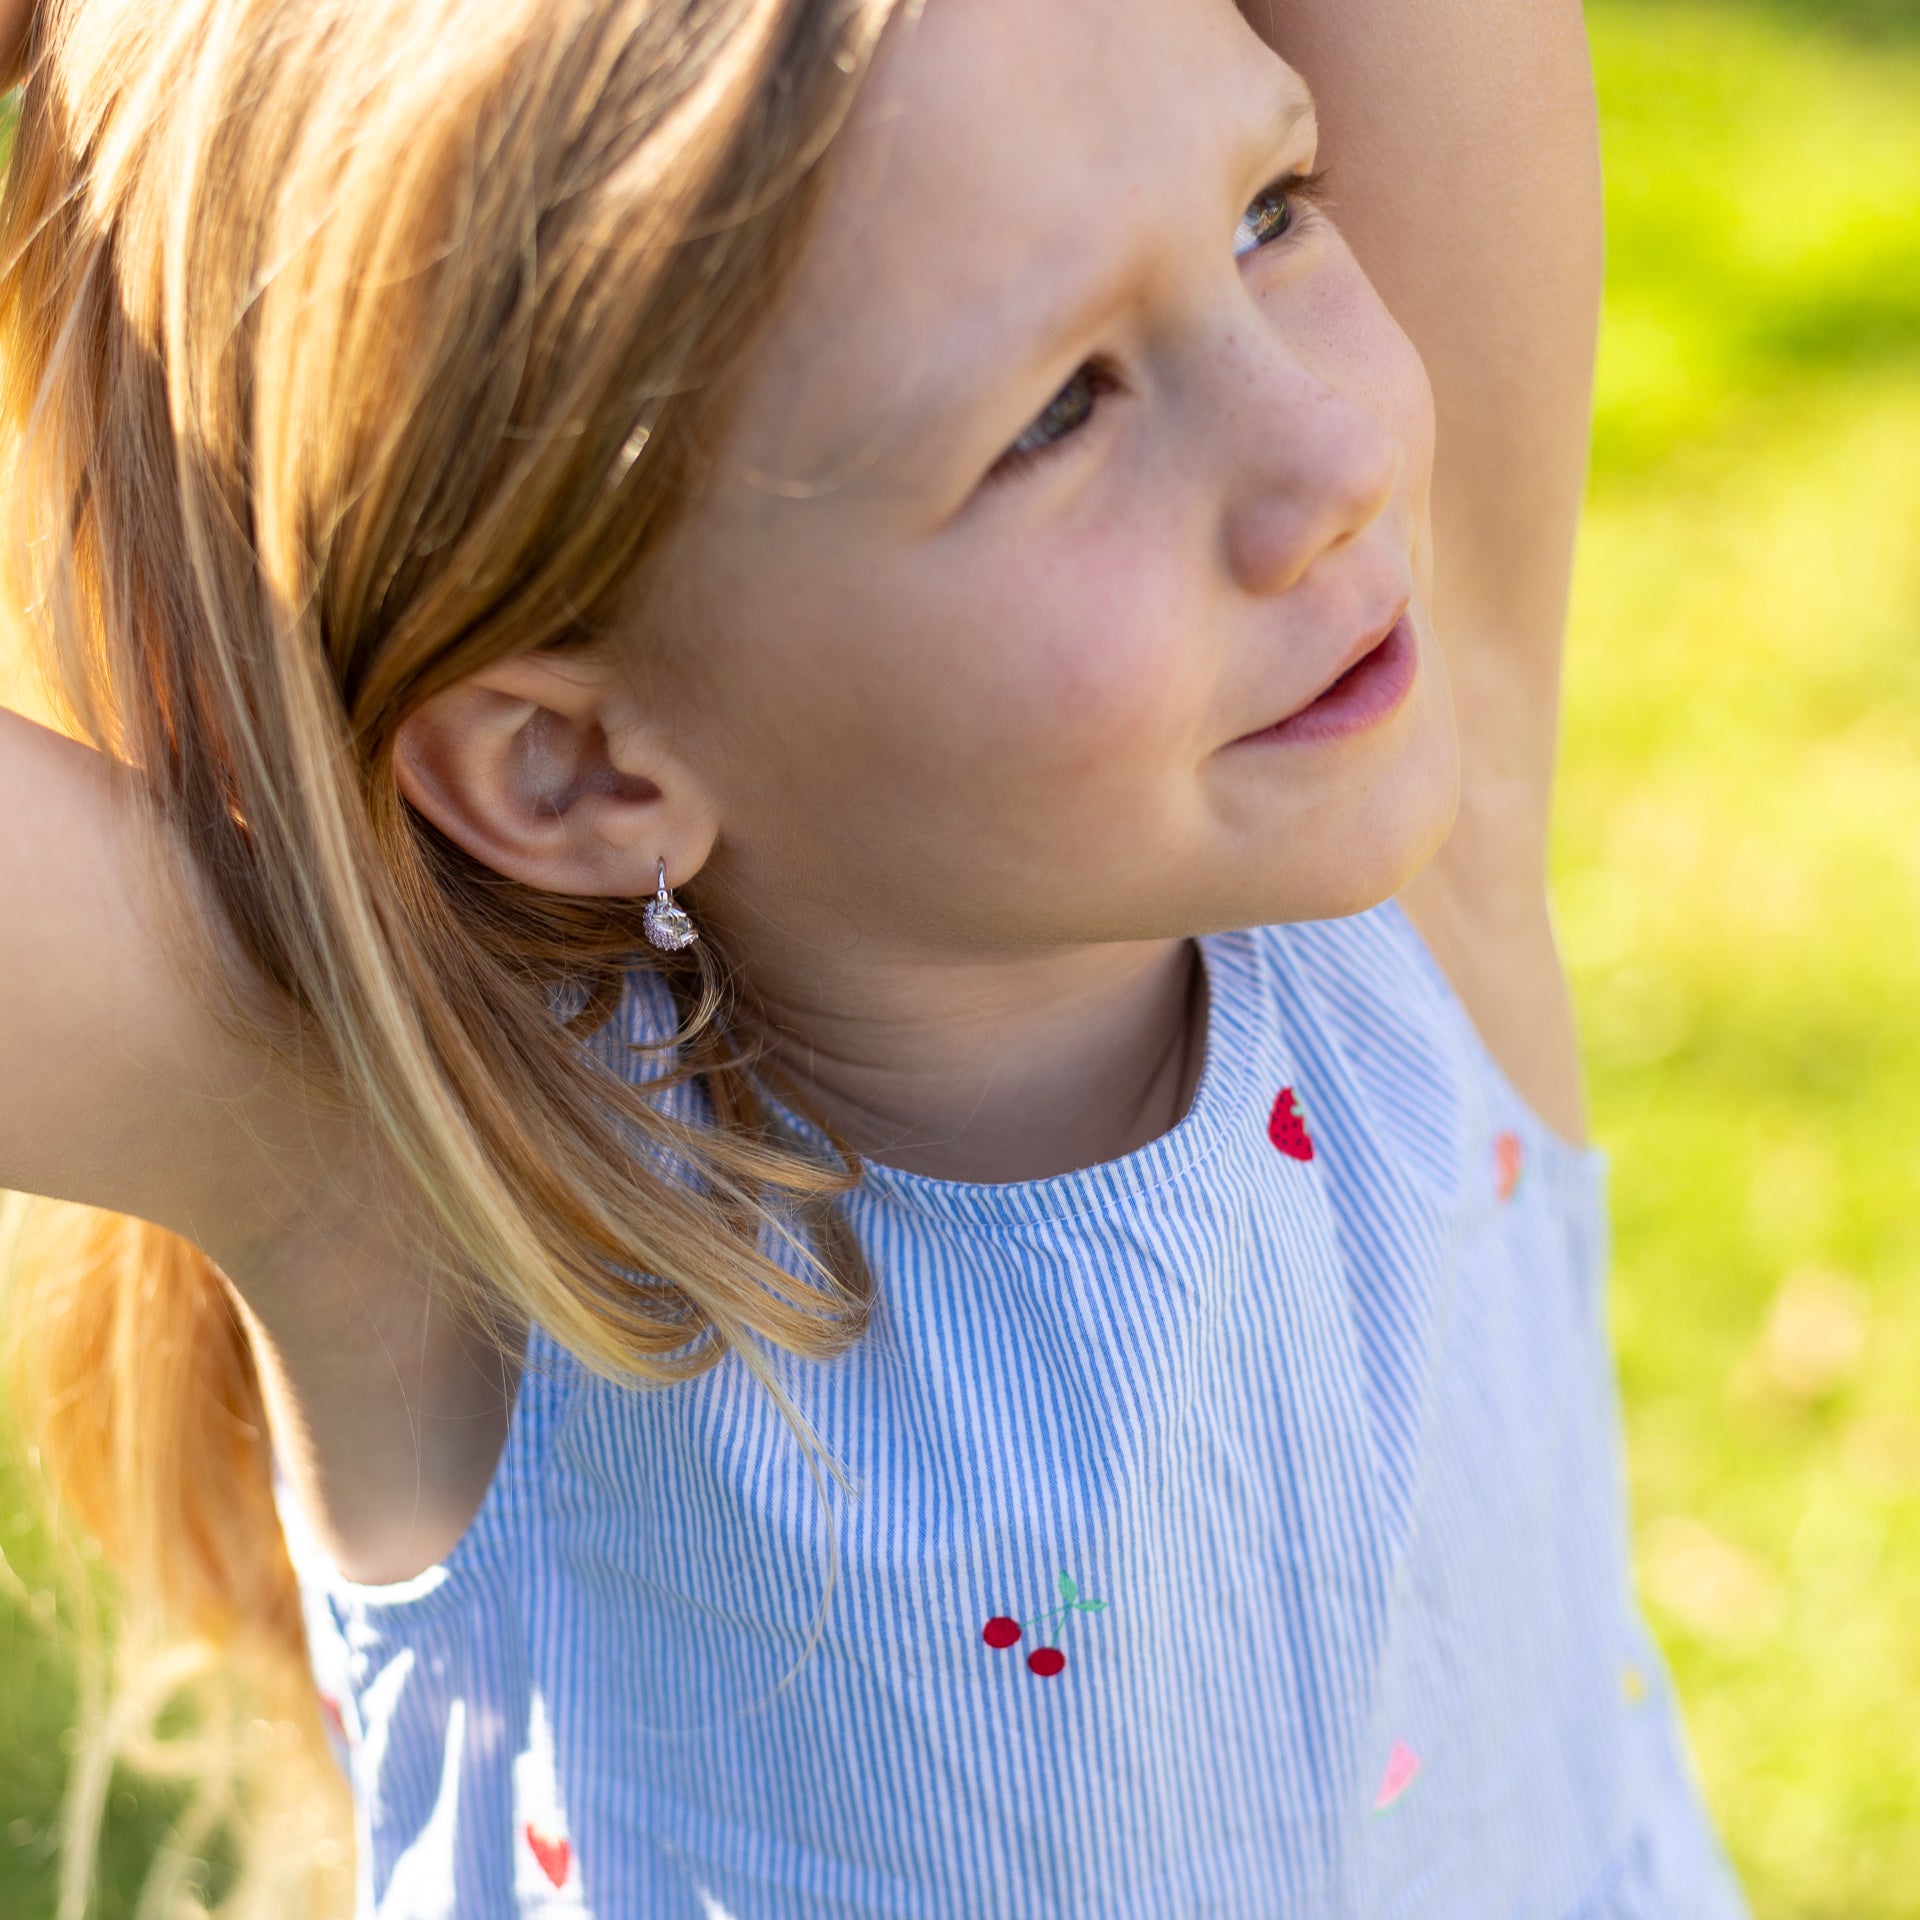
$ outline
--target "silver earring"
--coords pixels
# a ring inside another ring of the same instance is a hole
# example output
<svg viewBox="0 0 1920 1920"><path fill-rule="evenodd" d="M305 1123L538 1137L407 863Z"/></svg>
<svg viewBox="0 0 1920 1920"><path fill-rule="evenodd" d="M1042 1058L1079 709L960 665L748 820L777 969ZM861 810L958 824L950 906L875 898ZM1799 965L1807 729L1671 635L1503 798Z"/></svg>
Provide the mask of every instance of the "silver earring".
<svg viewBox="0 0 1920 1920"><path fill-rule="evenodd" d="M686 911L675 902L665 880L665 866L663 858L659 862L656 894L647 904L643 917L644 935L655 948L667 951L681 950L697 941L699 935Z"/></svg>

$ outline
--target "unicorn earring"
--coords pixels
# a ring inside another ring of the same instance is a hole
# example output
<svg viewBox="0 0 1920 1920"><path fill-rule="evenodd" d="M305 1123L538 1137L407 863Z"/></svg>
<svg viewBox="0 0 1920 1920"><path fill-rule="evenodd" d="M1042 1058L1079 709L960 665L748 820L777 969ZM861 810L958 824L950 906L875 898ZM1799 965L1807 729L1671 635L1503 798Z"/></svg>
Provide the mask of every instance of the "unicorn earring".
<svg viewBox="0 0 1920 1920"><path fill-rule="evenodd" d="M681 950L697 941L699 935L686 911L676 903L665 881L665 864L662 858L659 862L656 895L647 903L643 917L643 930L648 941L656 948L665 951Z"/></svg>

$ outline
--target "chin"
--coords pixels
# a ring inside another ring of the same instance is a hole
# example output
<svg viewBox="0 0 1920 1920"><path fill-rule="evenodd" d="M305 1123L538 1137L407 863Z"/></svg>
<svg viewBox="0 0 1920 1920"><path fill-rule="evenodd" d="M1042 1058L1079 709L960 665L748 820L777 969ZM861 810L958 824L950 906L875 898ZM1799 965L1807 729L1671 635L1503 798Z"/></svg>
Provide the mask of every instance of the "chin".
<svg viewBox="0 0 1920 1920"><path fill-rule="evenodd" d="M1279 864L1281 885L1266 903L1257 923L1336 919L1366 911L1393 896L1431 862L1451 832L1460 800L1459 754L1449 712L1447 728L1429 730L1419 749L1395 763L1389 775L1373 785L1353 817L1303 861L1298 854Z"/></svg>
<svg viewBox="0 0 1920 1920"><path fill-rule="evenodd" d="M1362 911L1396 894L1434 859L1453 829L1461 799L1461 760L1457 728L1450 698L1430 703L1416 742L1374 795L1361 833L1357 835L1338 888L1351 903L1321 916L1331 918Z"/></svg>

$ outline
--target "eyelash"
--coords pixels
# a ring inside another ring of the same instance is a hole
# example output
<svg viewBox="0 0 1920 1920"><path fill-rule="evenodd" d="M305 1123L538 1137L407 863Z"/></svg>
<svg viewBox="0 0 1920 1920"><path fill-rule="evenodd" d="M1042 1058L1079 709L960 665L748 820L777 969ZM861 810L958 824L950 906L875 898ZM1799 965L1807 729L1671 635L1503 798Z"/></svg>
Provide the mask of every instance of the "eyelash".
<svg viewBox="0 0 1920 1920"><path fill-rule="evenodd" d="M1023 440L1084 380L1089 389L1083 411L1059 436L1030 448L1023 448L1015 441L988 472L989 480L1021 473L1069 441L1091 418L1101 396L1117 390L1121 384L1110 366L1098 359L1084 363L1021 435ZM1329 169L1323 167L1312 172L1287 174L1269 184L1249 203L1248 214L1267 200L1283 197L1294 210L1286 226L1276 234L1235 252L1238 259L1316 227L1329 200Z"/></svg>

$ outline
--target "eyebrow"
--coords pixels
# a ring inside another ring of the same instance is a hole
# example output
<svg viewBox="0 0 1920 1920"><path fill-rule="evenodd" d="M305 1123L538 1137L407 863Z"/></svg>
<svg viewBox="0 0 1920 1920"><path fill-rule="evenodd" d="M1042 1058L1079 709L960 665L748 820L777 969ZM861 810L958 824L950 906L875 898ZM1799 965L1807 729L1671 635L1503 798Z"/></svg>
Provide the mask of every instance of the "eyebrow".
<svg viewBox="0 0 1920 1920"><path fill-rule="evenodd" d="M1141 255L1130 250L1122 262L1091 286L1083 283L1038 311L1015 307L1005 327L994 325L980 354L910 397L896 424L918 433L961 414L978 398L995 374L1042 365L1061 356L1067 343L1091 335L1141 277ZM1246 156L1268 155L1283 149L1316 115L1315 104L1303 85L1284 94L1243 149ZM998 320L1011 310L1003 290L981 305ZM1016 273L1008 284L1016 284L1025 276Z"/></svg>

